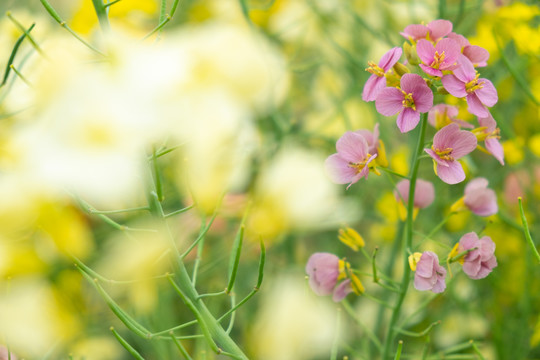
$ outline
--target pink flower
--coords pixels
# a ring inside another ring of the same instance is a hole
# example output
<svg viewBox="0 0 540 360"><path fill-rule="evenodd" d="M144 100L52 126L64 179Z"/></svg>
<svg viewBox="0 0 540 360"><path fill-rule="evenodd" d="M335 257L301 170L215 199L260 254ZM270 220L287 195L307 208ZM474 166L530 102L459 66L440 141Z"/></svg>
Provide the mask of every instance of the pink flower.
<svg viewBox="0 0 540 360"><path fill-rule="evenodd" d="M431 182L420 179L417 179L414 202L414 207L417 208L422 209L429 206L434 200L435 195L434 188ZM397 201L403 200L404 203L407 203L409 198L409 192L410 180L404 179L399 182L396 186L396 191L394 191L394 195Z"/></svg>
<svg viewBox="0 0 540 360"><path fill-rule="evenodd" d="M414 286L416 289L421 291L430 290L435 293L440 293L444 291L446 287L445 281L446 273L446 269L439 265L439 261L438 256L434 253L429 251L425 251L416 265L416 268L414 280Z"/></svg>
<svg viewBox="0 0 540 360"><path fill-rule="evenodd" d="M479 239L476 233L472 232L466 234L460 239L459 246L459 253L470 249L477 248L467 254L462 261L463 261L463 271L472 279L481 279L486 277L498 264L494 254L495 248L495 244L490 237L486 236Z"/></svg>
<svg viewBox="0 0 540 360"><path fill-rule="evenodd" d="M479 78L479 74L475 70L473 65L467 57L461 55L458 60L460 66L453 71L453 74L445 75L442 78L442 83L445 89L451 94L459 98L466 97L468 105L468 111L479 117L489 117L489 112L484 106L492 107L497 103L498 99L497 91L493 85L489 80L483 78Z"/></svg>
<svg viewBox="0 0 540 360"><path fill-rule="evenodd" d="M8 351L6 347L0 345L0 360L6 360L10 359L13 360L17 360L17 358L12 352L8 353Z"/></svg>
<svg viewBox="0 0 540 360"><path fill-rule="evenodd" d="M379 125L380 124L376 123L373 132L372 132L366 129L363 129L354 131L354 133L361 135L366 141L366 142L368 146L368 153L374 155L374 154L378 154L379 138L380 133L379 130Z"/></svg>
<svg viewBox="0 0 540 360"><path fill-rule="evenodd" d="M497 126L496 122L489 112L487 117L478 118L480 126L478 130L482 130L475 133L479 141L484 140L484 143L487 150L490 153L504 166L504 151L502 146L499 141L500 135L500 130Z"/></svg>
<svg viewBox="0 0 540 360"><path fill-rule="evenodd" d="M496 194L492 189L487 189L488 181L484 178L476 178L468 183L465 189L464 202L468 209L477 215L482 216L488 216L498 213L498 208Z"/></svg>
<svg viewBox="0 0 540 360"><path fill-rule="evenodd" d="M367 178L369 171L369 164L378 156L375 154L370 154L368 143L362 134L348 131L336 143L337 153L329 156L324 163L328 174L333 182L339 184L349 184L347 189L363 177Z"/></svg>
<svg viewBox="0 0 540 360"><path fill-rule="evenodd" d="M378 65L372 62L368 62L369 67L365 70L372 74L367 81L363 89L362 98L365 101L374 101L379 93L386 87L386 80L385 75L398 61L402 54L402 49L399 47L395 47L384 54L378 64Z"/></svg>
<svg viewBox="0 0 540 360"><path fill-rule="evenodd" d="M339 302L345 298L349 293L353 292L353 290L350 279L347 279L343 281L334 289L332 299L335 302Z"/></svg>
<svg viewBox="0 0 540 360"><path fill-rule="evenodd" d="M336 255L329 253L315 253L310 256L306 266L305 270L309 277L309 285L316 294L321 296L330 295L333 291L337 283L340 272L339 271L339 259Z"/></svg>
<svg viewBox="0 0 540 360"><path fill-rule="evenodd" d="M440 179L449 184L455 184L465 180L465 174L461 164L457 160L473 151L477 145L476 135L468 131L461 130L457 124L453 123L446 126L437 132L434 137L433 144L431 149L424 149L433 159L436 164L436 174Z"/></svg>
<svg viewBox="0 0 540 360"><path fill-rule="evenodd" d="M467 39L462 35L454 33L448 34L448 38L452 39L458 42L460 46L461 51L463 55L467 57L475 67L482 67L487 66L487 61L490 55L488 51L481 47L475 45L471 45Z"/></svg>
<svg viewBox="0 0 540 360"><path fill-rule="evenodd" d="M422 77L416 74L407 73L402 76L400 82L401 88L393 88L388 87L382 90L376 100L376 108L379 113L386 116L391 116L399 113L397 120L398 127L402 133L408 132L416 127L420 119L420 113L429 111L433 104L433 93L422 78Z"/></svg>
<svg viewBox="0 0 540 360"><path fill-rule="evenodd" d="M451 22L447 20L438 19L431 22L427 25L417 24L408 25L400 34L407 39L412 41L416 41L420 39L428 39L435 42L449 34L452 30L453 26Z"/></svg>
<svg viewBox="0 0 540 360"><path fill-rule="evenodd" d="M457 60L461 53L459 45L456 41L447 38L439 41L435 46L430 42L424 39L419 40L416 46L417 53L422 62L423 63L419 65L426 74L437 77L442 77L443 75L442 70L453 70L458 67Z"/></svg>
<svg viewBox="0 0 540 360"><path fill-rule="evenodd" d="M433 126L438 129L439 129L451 123L457 123L460 127L467 128L474 128L473 125L465 121L455 118L458 114L458 108L455 106L444 104L436 104L428 113L428 122Z"/></svg>

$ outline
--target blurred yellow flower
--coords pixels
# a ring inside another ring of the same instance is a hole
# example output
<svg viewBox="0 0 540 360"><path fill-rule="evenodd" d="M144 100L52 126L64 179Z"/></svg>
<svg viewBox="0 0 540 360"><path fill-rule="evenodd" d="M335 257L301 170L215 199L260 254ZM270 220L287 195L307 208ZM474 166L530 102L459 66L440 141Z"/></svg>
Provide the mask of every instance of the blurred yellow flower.
<svg viewBox="0 0 540 360"><path fill-rule="evenodd" d="M518 137L514 139L507 140L502 143L505 156L505 160L508 165L515 165L521 163L524 159L525 154L523 149L524 145L524 139Z"/></svg>

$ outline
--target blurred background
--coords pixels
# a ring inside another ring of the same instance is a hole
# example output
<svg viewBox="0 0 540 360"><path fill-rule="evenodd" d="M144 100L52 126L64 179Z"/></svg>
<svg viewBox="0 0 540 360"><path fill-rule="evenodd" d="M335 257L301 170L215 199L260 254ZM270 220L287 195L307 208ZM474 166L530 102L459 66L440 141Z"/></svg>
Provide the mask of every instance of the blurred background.
<svg viewBox="0 0 540 360"><path fill-rule="evenodd" d="M432 294L410 290L403 311L412 318L405 329L420 332L433 322L442 321L423 337L404 336L404 359L431 359L481 359L470 343L472 339L485 359L540 359L540 267L524 237L517 199L521 195L533 239L540 229L540 6L538 1L472 0L362 1L358 0L180 0L170 21L161 30L153 32L177 4L170 0L122 0L108 7L112 37L103 36L91 0L49 1L78 39L57 23L40 1L3 0L0 4L0 75L9 74L0 90L0 339L20 358L94 360L133 358L108 330L112 325L146 359L176 359L182 356L169 340L146 340L128 331L96 290L72 264L77 257L101 276L103 287L127 313L152 330L168 329L193 319L163 275L171 270L165 232L149 213L145 195L150 182L158 187L167 213L195 206L167 220L178 247L186 250L211 220L204 242L186 257L187 267L197 269L197 286L201 292L220 292L227 284L226 271L237 230L245 222L246 232L235 291L239 301L257 284L261 238L267 247L263 286L257 294L237 311L231 335L250 358L280 360L337 358L377 359L368 332L381 337L391 312L369 297L348 295L346 305L312 294L303 268L313 252L332 252L361 272L371 272L371 261L338 241L338 230L349 225L364 238L368 255L378 246L377 262L383 269L401 269L402 259L392 251L402 225L393 191L399 177L373 175L348 189L332 184L322 169L326 157L335 152L335 141L346 131L379 127L391 170L407 175L417 131L400 135L393 118L385 118L361 98L368 61L376 61L392 47L404 45L400 32L407 26L444 18L453 21L454 30L490 52L488 66L481 69L482 77L490 79L498 90L499 102L490 110L499 127L506 165L479 151L463 159L467 181L450 187L434 175L431 160L420 163L420 177L435 183L435 203L418 215L415 227L419 241L449 214L450 206L462 196L466 183L474 177L485 177L498 196L499 213L484 219L466 211L451 217L433 239L423 242L418 248L445 254L468 231L489 235L496 244L498 266L488 278L472 282L457 270L443 295L420 307ZM183 342L195 359L217 358L200 338ZM360 276L368 294L387 302L396 301L367 275ZM223 314L230 306L230 298L223 296L207 300L212 311ZM474 121L463 102L454 100L461 120ZM33 23L32 39L18 40ZM193 326L177 333L188 336L199 332ZM437 94L436 102L449 101ZM428 139L436 130L428 128Z"/></svg>

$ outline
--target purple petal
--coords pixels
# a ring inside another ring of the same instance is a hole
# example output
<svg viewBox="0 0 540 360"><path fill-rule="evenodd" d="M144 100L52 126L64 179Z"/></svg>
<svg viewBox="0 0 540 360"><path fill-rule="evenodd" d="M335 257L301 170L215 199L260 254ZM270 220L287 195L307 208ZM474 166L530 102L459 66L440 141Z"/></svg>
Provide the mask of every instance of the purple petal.
<svg viewBox="0 0 540 360"><path fill-rule="evenodd" d="M487 117L491 114L489 112L478 97L475 91L467 95L466 100L467 98L468 110L469 112L479 117Z"/></svg>
<svg viewBox="0 0 540 360"><path fill-rule="evenodd" d="M401 89L407 93L414 93L419 88L420 88L424 87L429 89L429 88L424 80L420 75L409 73L402 75L400 82L401 88Z"/></svg>
<svg viewBox="0 0 540 360"><path fill-rule="evenodd" d="M379 94L386 86L386 77L380 77L376 75L371 75L365 84L362 94L362 99L367 102L375 100Z"/></svg>
<svg viewBox="0 0 540 360"><path fill-rule="evenodd" d="M435 53L435 48L431 42L424 39L422 39L417 42L416 47L417 52L418 56L422 62L428 66L433 62Z"/></svg>
<svg viewBox="0 0 540 360"><path fill-rule="evenodd" d="M414 206L420 208L425 208L429 206L434 201L435 193L433 184L430 182L418 178L416 186L414 202Z"/></svg>
<svg viewBox="0 0 540 360"><path fill-rule="evenodd" d="M470 45L469 41L462 35L460 34L455 33L451 33L446 36L451 39L452 39L457 42L460 46L461 50L462 49L465 47Z"/></svg>
<svg viewBox="0 0 540 360"><path fill-rule="evenodd" d="M478 259L477 261L466 261L463 265L463 270L469 277L474 278L476 277L481 268L481 263Z"/></svg>
<svg viewBox="0 0 540 360"><path fill-rule="evenodd" d="M434 293L441 293L446 289L446 285L444 279L445 278L439 278L438 276L437 281L431 290Z"/></svg>
<svg viewBox="0 0 540 360"><path fill-rule="evenodd" d="M431 290L435 284L436 282L436 277L432 277L426 278L421 276L417 274L415 274L414 281L414 286L416 290L422 291Z"/></svg>
<svg viewBox="0 0 540 360"><path fill-rule="evenodd" d="M487 189L487 180L480 178L472 181L466 186L464 201L465 205L475 214L481 216L489 216L497 213L498 211L497 201L495 192L491 189Z"/></svg>
<svg viewBox="0 0 540 360"><path fill-rule="evenodd" d="M405 133L412 130L416 127L419 122L420 118L420 113L416 111L411 108L404 108L402 112L398 115L397 120L397 125L401 132Z"/></svg>
<svg viewBox="0 0 540 360"><path fill-rule="evenodd" d="M487 106L490 107L494 106L497 103L498 99L497 91L493 85L491 81L483 78L478 79L479 84L483 82L483 87L475 91L476 94L482 103Z"/></svg>
<svg viewBox="0 0 540 360"><path fill-rule="evenodd" d="M454 159L458 159L466 155L475 150L477 146L477 139L475 135L471 132L464 130L460 130L452 139L451 143L448 147L452 148L452 156Z"/></svg>
<svg viewBox="0 0 540 360"><path fill-rule="evenodd" d="M461 53L460 51L461 49L458 43L451 39L446 38L441 40L437 43L435 48L438 53L441 54L444 52L445 56L443 63L440 68L443 70L450 69L451 65L454 65Z"/></svg>
<svg viewBox="0 0 540 360"><path fill-rule="evenodd" d="M486 261L490 259L493 255L496 248L495 244L489 236L484 236L478 240L478 250L480 254L480 257L482 261Z"/></svg>
<svg viewBox="0 0 540 360"><path fill-rule="evenodd" d="M402 102L404 98L403 93L399 89L387 87L380 92L375 102L376 108L379 113L385 116L390 116L394 115L403 109L403 105Z"/></svg>
<svg viewBox="0 0 540 360"><path fill-rule="evenodd" d="M479 46L474 45L464 46L463 52L463 56L464 55L472 62L474 66L482 67L487 65L487 61L490 55L487 50Z"/></svg>
<svg viewBox="0 0 540 360"><path fill-rule="evenodd" d="M363 161L367 155L367 151L368 147L366 140L360 135L350 131L349 131L342 135L338 140L336 144L336 148L339 155L345 160L352 163L357 163Z"/></svg>
<svg viewBox="0 0 540 360"><path fill-rule="evenodd" d="M487 127L486 132L491 133L489 132L493 132L496 128L497 124L495 120L491 114L488 115L490 116L484 117L480 117L479 116L478 121L481 127Z"/></svg>
<svg viewBox="0 0 540 360"><path fill-rule="evenodd" d="M438 256L434 253L429 251L425 251L420 258L417 264L416 270L416 274L423 277L428 277L428 278L432 276L434 271L434 264L437 263L438 265Z"/></svg>
<svg viewBox="0 0 540 360"><path fill-rule="evenodd" d="M427 148L423 150L431 157L432 157L435 162L439 165L447 167L449 162L449 161L441 159L440 156L435 153L432 149L427 149Z"/></svg>
<svg viewBox="0 0 540 360"><path fill-rule="evenodd" d="M366 129L361 129L354 132L360 135L366 140L368 147L368 153L371 154L376 154L377 152L378 141L379 135L379 124L377 123L374 128L373 132L370 131Z"/></svg>
<svg viewBox="0 0 540 360"><path fill-rule="evenodd" d="M413 97L416 107L417 111L422 113L427 112L432 108L434 96L432 90L426 85L423 80L422 83L418 83L413 90Z"/></svg>
<svg viewBox="0 0 540 360"><path fill-rule="evenodd" d="M348 294L352 292L351 279L347 279L342 282L334 289L333 294L332 300L335 302L338 302L344 299Z"/></svg>
<svg viewBox="0 0 540 360"><path fill-rule="evenodd" d="M406 179L399 181L396 187L396 191L394 191L394 195L397 201L401 201L401 200L405 203L409 202L408 201L410 184L410 181Z"/></svg>
<svg viewBox="0 0 540 360"><path fill-rule="evenodd" d="M438 131L435 135L433 141L433 145L435 149L440 149L442 150L448 148L453 148L454 140L459 134L460 129L458 125L454 123L451 123Z"/></svg>
<svg viewBox="0 0 540 360"><path fill-rule="evenodd" d="M441 38L447 35L451 32L453 27L452 22L451 22L447 20L440 19L430 22L427 26L430 32L430 39L434 41L436 41Z"/></svg>
<svg viewBox="0 0 540 360"><path fill-rule="evenodd" d="M443 75L442 71L431 67L423 64L419 64L419 65L424 72L429 75L435 77L442 77Z"/></svg>
<svg viewBox="0 0 540 360"><path fill-rule="evenodd" d="M339 273L339 258L333 254L329 253L315 253L310 256L306 266L305 270L309 277L309 282L310 286L315 293L322 296L330 294L335 286Z"/></svg>
<svg viewBox="0 0 540 360"><path fill-rule="evenodd" d="M451 75L444 75L442 78L442 83L444 88L452 95L456 97L461 98L467 96L466 87L466 83L462 81L455 76L450 74Z"/></svg>
<svg viewBox="0 0 540 360"><path fill-rule="evenodd" d="M411 24L413 25L408 25L404 30L404 31L400 33L403 36L407 39L411 38L414 40L423 39L421 38L426 38L427 35L429 30L428 29L425 25L415 24Z"/></svg>
<svg viewBox="0 0 540 360"><path fill-rule="evenodd" d="M457 161L451 161L447 162L448 166L442 166L437 163L437 174L439 178L443 181L448 184L456 184L463 181L466 177L463 169L461 164Z"/></svg>
<svg viewBox="0 0 540 360"><path fill-rule="evenodd" d="M382 68L385 72L387 71L395 65L399 60L402 54L402 49L399 47L394 47L386 53L383 56L379 62L378 66Z"/></svg>
<svg viewBox="0 0 540 360"><path fill-rule="evenodd" d="M465 83L469 82L474 79L476 75L476 71L473 65L467 57L463 55L460 55L457 61L460 66L453 71L453 74L460 80Z"/></svg>
<svg viewBox="0 0 540 360"><path fill-rule="evenodd" d="M504 165L504 152L503 148L501 144L497 138L487 138L484 143L485 143L486 149L502 164L500 165Z"/></svg>
<svg viewBox="0 0 540 360"><path fill-rule="evenodd" d="M349 166L349 162L341 157L339 154L333 154L328 157L325 162L325 167L327 174L330 178L333 183L340 184L348 184L352 182L357 173L356 169Z"/></svg>
<svg viewBox="0 0 540 360"><path fill-rule="evenodd" d="M474 232L470 232L463 235L460 240L459 243L460 250L463 251L471 249L476 246L475 245L475 244L479 239L476 233Z"/></svg>

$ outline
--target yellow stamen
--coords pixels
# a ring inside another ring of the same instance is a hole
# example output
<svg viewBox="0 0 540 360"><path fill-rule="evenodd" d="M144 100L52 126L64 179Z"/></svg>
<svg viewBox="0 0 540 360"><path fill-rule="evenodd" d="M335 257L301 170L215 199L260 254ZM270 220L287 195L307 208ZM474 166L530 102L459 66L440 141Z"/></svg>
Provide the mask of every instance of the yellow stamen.
<svg viewBox="0 0 540 360"><path fill-rule="evenodd" d="M486 132L487 128L487 127L483 126L485 127L479 127L472 130L472 132L476 137L478 142L484 141L489 138L493 138L500 139L500 130L501 129L497 128L491 132Z"/></svg>
<svg viewBox="0 0 540 360"><path fill-rule="evenodd" d="M443 61L444 61L445 57L445 53L443 50L441 54L440 54L436 51L435 50L434 58L433 62L429 66L435 69L439 69L440 66Z"/></svg>
<svg viewBox="0 0 540 360"><path fill-rule="evenodd" d="M383 77L385 73L385 71L380 67L378 65L371 61L368 61L368 63L369 67L364 70L379 77Z"/></svg>
<svg viewBox="0 0 540 360"><path fill-rule="evenodd" d="M432 150L443 160L453 161L454 159L451 155L453 148L437 149L434 148L434 146L432 146Z"/></svg>
<svg viewBox="0 0 540 360"><path fill-rule="evenodd" d="M422 255L422 253L416 252L414 253L408 257L409 265L412 271L416 271L416 267L418 262L419 262Z"/></svg>
<svg viewBox="0 0 540 360"><path fill-rule="evenodd" d="M484 82L478 83L478 79L480 74L477 71L475 78L469 82L465 85L467 94L468 93L471 93L479 89L483 88L483 86Z"/></svg>
<svg viewBox="0 0 540 360"><path fill-rule="evenodd" d="M348 164L349 167L357 169L356 170L356 172L357 174L361 172L368 162L372 155L371 154L367 154L365 159L362 161L358 163L352 163L352 162Z"/></svg>
<svg viewBox="0 0 540 360"><path fill-rule="evenodd" d="M402 90L401 90L404 96L404 100L402 101L402 105L405 107L411 108L416 111L416 106L413 98L412 93L407 93Z"/></svg>
<svg viewBox="0 0 540 360"><path fill-rule="evenodd" d="M361 235L356 231L349 227L344 228L346 229L339 229L338 236L339 240L346 245L355 251L357 251L361 248L365 246L365 243Z"/></svg>

